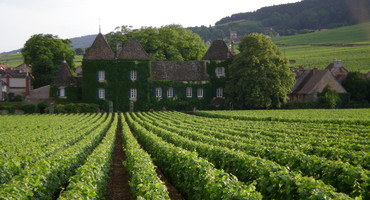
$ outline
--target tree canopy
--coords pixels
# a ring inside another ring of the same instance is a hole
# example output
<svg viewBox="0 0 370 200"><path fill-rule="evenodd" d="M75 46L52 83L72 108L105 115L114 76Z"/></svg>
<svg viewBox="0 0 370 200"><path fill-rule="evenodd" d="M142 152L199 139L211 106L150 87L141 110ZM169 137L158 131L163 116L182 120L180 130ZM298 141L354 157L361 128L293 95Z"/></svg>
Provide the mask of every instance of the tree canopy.
<svg viewBox="0 0 370 200"><path fill-rule="evenodd" d="M115 52L116 44L118 42L123 42L129 40L135 40L139 41L152 60L173 60L177 61L190 60L200 60L204 54L206 50L205 44L199 35L195 34L191 31L186 29L179 25L167 25L159 28L149 27L144 27L137 29L132 30L131 27L125 26L115 28L115 32L111 32L106 35L108 42Z"/></svg>
<svg viewBox="0 0 370 200"><path fill-rule="evenodd" d="M250 108L280 108L288 99L287 95L291 90L294 84L294 74L289 70L287 59L281 56L276 46L272 42L272 41L262 34L253 33L243 38L239 45L239 54L235 56L229 68L229 80L227 83L225 91L228 95L228 100L233 104L235 108L243 109Z"/></svg>
<svg viewBox="0 0 370 200"><path fill-rule="evenodd" d="M74 51L70 49L69 44L72 42L69 40L64 40L60 39L56 36L49 34L37 34L32 36L29 40L27 40L22 51L23 58L25 63L32 65L32 72L35 78L33 84L35 88L50 84L53 80L61 63L65 59L70 67L74 67L73 58L74 60Z"/></svg>
<svg viewBox="0 0 370 200"><path fill-rule="evenodd" d="M350 93L350 100L356 102L366 102L366 101L370 102L370 80L367 80L362 78L360 73L358 72L349 72L347 76L342 82L343 87L345 88L348 93Z"/></svg>

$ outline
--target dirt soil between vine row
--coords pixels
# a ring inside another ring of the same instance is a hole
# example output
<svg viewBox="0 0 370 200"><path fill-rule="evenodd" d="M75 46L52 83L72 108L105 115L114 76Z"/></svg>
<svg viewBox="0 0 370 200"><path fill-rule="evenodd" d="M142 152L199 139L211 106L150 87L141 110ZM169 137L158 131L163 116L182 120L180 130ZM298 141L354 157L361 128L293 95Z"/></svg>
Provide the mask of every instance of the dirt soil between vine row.
<svg viewBox="0 0 370 200"><path fill-rule="evenodd" d="M108 200L133 200L135 199L132 194L130 189L129 182L129 175L127 170L122 163L126 160L126 156L123 150L122 131L122 127L121 118L119 118L116 136L116 140L112 164L110 169L111 179L107 187L107 191L106 198ZM184 199L177 189L171 184L161 171L157 167L157 173L160 178L165 184L169 193L171 200L182 200Z"/></svg>

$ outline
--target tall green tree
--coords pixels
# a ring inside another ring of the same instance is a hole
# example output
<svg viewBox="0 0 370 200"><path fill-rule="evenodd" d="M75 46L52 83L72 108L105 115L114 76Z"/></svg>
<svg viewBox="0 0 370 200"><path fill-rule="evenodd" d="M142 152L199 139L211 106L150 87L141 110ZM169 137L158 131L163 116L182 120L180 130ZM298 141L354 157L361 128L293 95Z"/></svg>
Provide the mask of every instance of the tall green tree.
<svg viewBox="0 0 370 200"><path fill-rule="evenodd" d="M370 81L362 78L360 73L358 72L349 72L347 76L342 82L343 87L345 88L348 93L350 93L350 99L351 101L360 102L368 101L368 97L370 96L370 89L369 85Z"/></svg>
<svg viewBox="0 0 370 200"><path fill-rule="evenodd" d="M144 27L137 29L132 30L131 27L125 26L117 27L114 32L108 33L106 37L110 45L115 52L116 42L123 42L129 40L138 40L141 44L152 60L173 60L177 61L190 60L200 60L204 54L206 50L204 42L199 35L196 34L191 31L186 29L179 25L167 25L159 28L149 27Z"/></svg>
<svg viewBox="0 0 370 200"><path fill-rule="evenodd" d="M257 109L266 108L280 108L288 99L287 95L291 90L294 84L294 74L289 70L287 59L281 56L276 45L273 44L272 41L262 34L253 33L243 38L239 45L239 54L235 56L229 68L229 80L227 83L225 91L228 95L228 100L233 104L235 108L244 109L248 109L253 108Z"/></svg>
<svg viewBox="0 0 370 200"><path fill-rule="evenodd" d="M70 67L74 68L73 58L74 60L74 51L70 49L71 40L64 40L50 34L37 34L32 36L29 40L27 40L22 51L23 58L25 63L32 65L32 73L35 78L33 83L34 89L51 83L55 77L61 63L65 59Z"/></svg>

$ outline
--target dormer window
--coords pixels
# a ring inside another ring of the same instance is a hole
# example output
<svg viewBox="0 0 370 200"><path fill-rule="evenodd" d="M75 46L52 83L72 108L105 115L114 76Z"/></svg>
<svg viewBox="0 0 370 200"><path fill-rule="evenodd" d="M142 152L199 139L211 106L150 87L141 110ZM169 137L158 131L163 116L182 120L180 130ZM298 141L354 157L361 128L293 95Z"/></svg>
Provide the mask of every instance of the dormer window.
<svg viewBox="0 0 370 200"><path fill-rule="evenodd" d="M137 80L137 71L135 70L131 70L130 73L130 80L134 81Z"/></svg>
<svg viewBox="0 0 370 200"><path fill-rule="evenodd" d="M98 71L98 77L97 77L99 82L105 81L105 71Z"/></svg>
<svg viewBox="0 0 370 200"><path fill-rule="evenodd" d="M225 76L225 68L223 67L217 67L215 70L216 75L218 78L224 76Z"/></svg>

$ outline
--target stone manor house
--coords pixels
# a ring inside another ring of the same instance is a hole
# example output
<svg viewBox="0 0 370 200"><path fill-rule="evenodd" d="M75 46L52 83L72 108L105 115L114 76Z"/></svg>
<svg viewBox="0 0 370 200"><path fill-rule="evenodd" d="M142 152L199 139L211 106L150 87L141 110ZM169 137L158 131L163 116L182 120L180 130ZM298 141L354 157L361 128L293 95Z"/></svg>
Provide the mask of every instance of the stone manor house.
<svg viewBox="0 0 370 200"><path fill-rule="evenodd" d="M233 105L226 105L224 90L228 76L228 68L234 55L223 40L215 40L211 45L201 61L152 61L139 42L130 40L122 44L118 44L115 55L103 35L99 33L92 45L87 51L82 62L82 68L77 73L77 77L73 76L66 62L62 63L54 81L50 86L45 86L45 90L50 91L50 96L57 102L77 102L96 103L106 110L127 111L170 110L217 109L230 109ZM289 97L291 102L317 101L318 95L325 87L329 86L339 93L347 93L338 81L346 76L348 72L342 65L340 61L336 61L323 70L298 68L300 69L291 71L296 74L296 82Z"/></svg>
<svg viewBox="0 0 370 200"><path fill-rule="evenodd" d="M148 55L142 47L139 42L131 40L117 46L117 52L115 55L102 34L100 32L91 46L87 50L82 63L82 77L74 78L68 68L67 63L62 63L59 71L50 89L50 95L56 99L68 102L82 99L82 102L92 103L96 103L106 108L110 106L117 111L146 111L151 109L158 110L172 109L177 110L210 109L224 106L225 97L224 92L226 81L228 67L234 54L229 49L223 40L217 40L213 42L201 61L151 61Z"/></svg>

